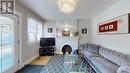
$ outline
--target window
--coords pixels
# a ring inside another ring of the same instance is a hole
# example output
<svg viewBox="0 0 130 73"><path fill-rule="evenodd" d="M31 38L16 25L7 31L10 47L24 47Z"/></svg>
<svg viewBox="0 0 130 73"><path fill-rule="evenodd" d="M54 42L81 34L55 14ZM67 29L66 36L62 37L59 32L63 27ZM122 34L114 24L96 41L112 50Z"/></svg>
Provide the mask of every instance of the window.
<svg viewBox="0 0 130 73"><path fill-rule="evenodd" d="M36 41L37 29L37 24L35 20L30 18L28 20L28 40L29 42L33 42Z"/></svg>
<svg viewBox="0 0 130 73"><path fill-rule="evenodd" d="M38 23L38 26L37 37L38 42L42 36L42 24L40 23Z"/></svg>
<svg viewBox="0 0 130 73"><path fill-rule="evenodd" d="M42 24L31 18L28 18L28 42L36 42L38 39L39 41L42 35Z"/></svg>

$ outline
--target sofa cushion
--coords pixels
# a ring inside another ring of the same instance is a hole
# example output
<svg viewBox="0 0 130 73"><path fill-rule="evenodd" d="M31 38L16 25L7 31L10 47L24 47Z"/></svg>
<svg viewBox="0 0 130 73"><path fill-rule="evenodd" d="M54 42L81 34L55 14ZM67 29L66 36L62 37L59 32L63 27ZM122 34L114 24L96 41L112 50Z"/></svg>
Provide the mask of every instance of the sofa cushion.
<svg viewBox="0 0 130 73"><path fill-rule="evenodd" d="M125 54L120 53L116 51L111 50L103 47L100 47L99 52L100 55L109 60L115 63L120 66L130 66L130 56Z"/></svg>
<svg viewBox="0 0 130 73"><path fill-rule="evenodd" d="M85 56L86 57L90 60L91 57L99 57L99 55L89 51L83 51L83 53Z"/></svg>
<svg viewBox="0 0 130 73"><path fill-rule="evenodd" d="M95 44L89 44L87 45L88 51L89 51L93 52L97 54L99 54L99 46Z"/></svg>
<svg viewBox="0 0 130 73"><path fill-rule="evenodd" d="M87 50L88 49L87 45L89 44L84 44L84 50Z"/></svg>
<svg viewBox="0 0 130 73"><path fill-rule="evenodd" d="M119 68L119 66L104 58L98 57L93 57L92 56L91 61L96 68L102 73L116 73L118 68Z"/></svg>
<svg viewBox="0 0 130 73"><path fill-rule="evenodd" d="M80 46L80 50L87 50L87 44L81 44Z"/></svg>
<svg viewBox="0 0 130 73"><path fill-rule="evenodd" d="M128 66L122 66L118 68L117 73L130 73L130 67Z"/></svg>
<svg viewBox="0 0 130 73"><path fill-rule="evenodd" d="M81 49L79 50L84 50L84 44L81 44L79 48Z"/></svg>
<svg viewBox="0 0 130 73"><path fill-rule="evenodd" d="M116 55L116 59L118 60L114 60L118 65L123 66L130 66L130 56L125 54L120 53L117 57Z"/></svg>

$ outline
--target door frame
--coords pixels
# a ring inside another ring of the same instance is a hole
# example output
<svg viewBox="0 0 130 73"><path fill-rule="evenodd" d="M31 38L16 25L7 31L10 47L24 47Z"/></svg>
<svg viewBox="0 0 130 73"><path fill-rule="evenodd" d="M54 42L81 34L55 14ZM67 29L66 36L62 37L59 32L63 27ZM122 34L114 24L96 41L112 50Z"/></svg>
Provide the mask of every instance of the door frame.
<svg viewBox="0 0 130 73"><path fill-rule="evenodd" d="M19 16L11 14L0 14L0 16L7 17L13 20L15 24L14 23L14 28L18 31L13 30L16 31L13 33L17 35L13 37L17 40L14 41L14 45L15 49L14 47L15 51L14 49L15 55L15 63L16 65L14 67L10 68L3 72L1 73L13 73L17 71L19 66ZM17 25L17 26L16 27L16 25ZM17 48L16 49L16 47L17 47Z"/></svg>

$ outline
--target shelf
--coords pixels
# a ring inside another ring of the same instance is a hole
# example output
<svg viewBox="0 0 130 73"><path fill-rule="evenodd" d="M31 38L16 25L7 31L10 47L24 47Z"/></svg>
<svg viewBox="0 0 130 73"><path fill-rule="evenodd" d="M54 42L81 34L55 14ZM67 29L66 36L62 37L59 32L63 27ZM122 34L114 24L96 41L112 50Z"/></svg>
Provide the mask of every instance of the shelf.
<svg viewBox="0 0 130 73"><path fill-rule="evenodd" d="M75 37L67 36L55 36L58 37L62 37L73 38L79 38L79 36L73 36Z"/></svg>

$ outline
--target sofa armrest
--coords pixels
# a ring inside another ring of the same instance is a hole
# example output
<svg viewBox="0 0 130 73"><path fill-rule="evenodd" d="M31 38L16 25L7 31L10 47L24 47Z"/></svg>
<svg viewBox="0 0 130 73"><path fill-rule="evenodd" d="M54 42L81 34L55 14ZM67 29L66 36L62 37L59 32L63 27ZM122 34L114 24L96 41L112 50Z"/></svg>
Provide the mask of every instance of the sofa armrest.
<svg viewBox="0 0 130 73"><path fill-rule="evenodd" d="M117 73L130 73L130 66L122 66L118 68Z"/></svg>

